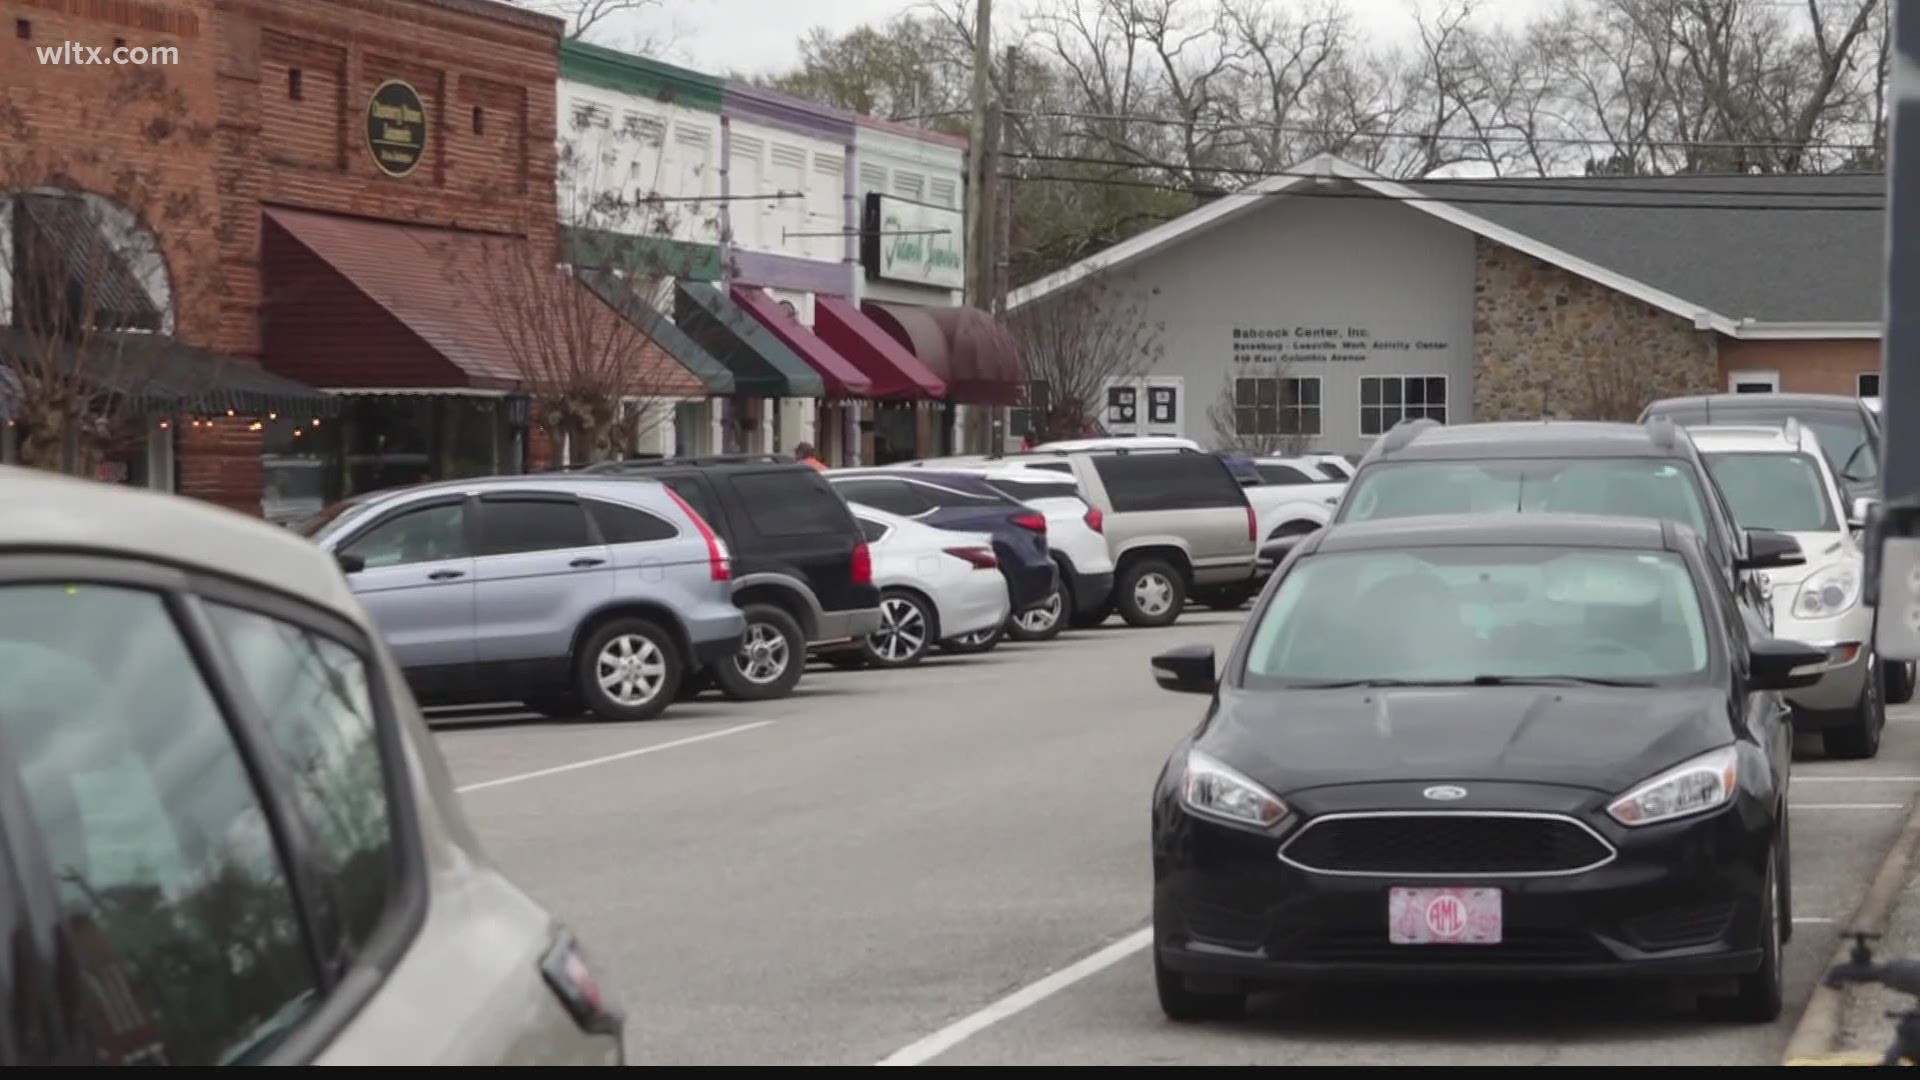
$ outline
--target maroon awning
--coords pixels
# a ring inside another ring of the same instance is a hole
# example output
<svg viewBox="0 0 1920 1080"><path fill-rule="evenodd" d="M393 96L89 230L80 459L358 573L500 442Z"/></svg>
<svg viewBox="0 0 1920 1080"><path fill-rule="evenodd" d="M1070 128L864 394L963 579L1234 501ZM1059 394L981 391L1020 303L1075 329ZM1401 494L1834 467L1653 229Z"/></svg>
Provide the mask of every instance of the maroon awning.
<svg viewBox="0 0 1920 1080"><path fill-rule="evenodd" d="M973 307L925 307L869 301L861 309L866 314L948 383L947 399L955 402L1015 406L1022 401L1027 382L1026 368L1012 334L988 313Z"/></svg>
<svg viewBox="0 0 1920 1080"><path fill-rule="evenodd" d="M872 396L873 383L866 375L791 315L763 290L753 286L733 285L730 291L733 301L748 312L819 374L829 398L866 398Z"/></svg>
<svg viewBox="0 0 1920 1080"><path fill-rule="evenodd" d="M905 346L865 315L849 301L836 297L816 296L814 330L818 337L835 351L861 369L872 381L871 396L877 399L906 399L941 398L947 394L947 384Z"/></svg>

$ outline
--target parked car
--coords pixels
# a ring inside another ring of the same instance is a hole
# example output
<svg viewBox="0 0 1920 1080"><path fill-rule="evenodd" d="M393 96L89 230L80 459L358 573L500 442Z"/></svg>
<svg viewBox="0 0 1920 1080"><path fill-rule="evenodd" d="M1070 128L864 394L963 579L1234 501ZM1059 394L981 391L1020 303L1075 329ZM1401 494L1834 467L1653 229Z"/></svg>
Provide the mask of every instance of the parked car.
<svg viewBox="0 0 1920 1080"><path fill-rule="evenodd" d="M1212 589L1246 588L1254 581L1258 565L1256 511L1220 456L1205 452L1169 449L1131 452L1077 451L1061 455L1086 500L1102 514L1103 529L1116 570L1111 606L1132 626L1166 626L1178 619L1190 595ZM1103 622L1109 611L1092 612Z"/></svg>
<svg viewBox="0 0 1920 1080"><path fill-rule="evenodd" d="M1260 589L1278 559L1288 547L1326 524L1347 487L1346 481L1328 480L1317 465L1303 458L1256 457L1222 454L1223 459L1241 483L1256 514L1256 530L1263 555L1254 578L1237 586L1196 588L1190 598L1219 610L1238 610Z"/></svg>
<svg viewBox="0 0 1920 1080"><path fill-rule="evenodd" d="M600 478L566 476L469 478L383 490L343 500L295 528L337 558L356 596L386 637L418 700L435 705L517 700L546 715L590 714L608 720L646 720L662 714L690 674L728 664L741 642L745 621L729 599L733 570L729 551L705 520L667 487Z"/></svg>
<svg viewBox="0 0 1920 1080"><path fill-rule="evenodd" d="M1784 427L1711 427L1691 429L1691 436L1740 527L1773 529L1793 537L1807 556L1805 564L1768 573L1775 633L1816 644L1828 652L1819 683L1790 693L1797 730L1821 732L1828 753L1844 758L1876 757L1885 721L1885 679L1875 644L1876 609L1863 602L1865 552L1854 530L1863 527L1871 499L1863 496L1848 503L1814 432L1789 418Z"/></svg>
<svg viewBox="0 0 1920 1080"><path fill-rule="evenodd" d="M621 1009L568 926L514 884L477 844L443 760L390 649L328 554L284 528L186 498L0 467L0 745L1 912L8 943L0 1058L12 1065L623 1065Z"/></svg>
<svg viewBox="0 0 1920 1080"><path fill-rule="evenodd" d="M863 640L858 653L863 663L879 667L904 667L919 663L939 640L999 629L1012 612L1005 579L999 572L991 534L938 528L857 503L851 509L873 551L875 584L880 588L881 627Z"/></svg>
<svg viewBox="0 0 1920 1080"><path fill-rule="evenodd" d="M1772 393L1723 393L1658 399L1645 407L1639 421L1643 423L1659 415L1687 427L1764 424L1777 427L1790 418L1813 430L1851 498L1880 495L1880 462L1884 449L1884 435L1876 400L1836 394Z"/></svg>
<svg viewBox="0 0 1920 1080"><path fill-rule="evenodd" d="M1414 515L1509 511L1608 514L1659 518L1679 522L1701 532L1757 636L1771 634L1772 609L1761 573L1803 563L1806 558L1793 538L1772 530L1740 529L1687 432L1669 420L1657 418L1642 425L1583 421L1473 423L1448 427L1427 419L1397 425L1370 448L1334 515L1332 524Z"/></svg>
<svg viewBox="0 0 1920 1080"><path fill-rule="evenodd" d="M1103 620L1109 612L1114 569L1104 534L1104 516L1084 499L1072 475L1008 464L987 463L979 465L956 465L945 471L964 472L980 477L986 486L1041 513L1046 520L1048 553L1058 568L1056 592L1046 603L1011 616L1005 631L1015 641L1049 640L1070 624L1083 621L1094 611Z"/></svg>
<svg viewBox="0 0 1920 1080"><path fill-rule="evenodd" d="M596 464L581 471L588 475L635 478L661 482L694 507L724 541L733 559L732 598L746 616L746 629L733 664L714 664L710 674L725 695L736 700L772 699L790 694L802 676L807 652L854 645L880 627L879 595L872 581L871 553L847 505L815 469L779 455L725 455L712 457L642 459Z"/></svg>
<svg viewBox="0 0 1920 1080"><path fill-rule="evenodd" d="M825 475L834 489L850 503L871 506L938 528L990 534L1015 614L1020 614L1048 604L1056 592L1058 572L1049 550L1047 521L1043 514L1003 494L969 473L932 470L909 471L881 468L833 469ZM1001 638L1003 627L944 637L939 644L946 651L970 652L991 649Z"/></svg>
<svg viewBox="0 0 1920 1080"><path fill-rule="evenodd" d="M1788 797L1793 739L1784 692L1805 685L1826 651L1793 641L1751 637L1704 535L1667 520L1504 512L1339 523L1304 540L1260 599L1221 664L1205 644L1166 651L1151 661L1160 686L1210 698L1201 722L1169 754L1151 795L1154 978L1163 1012L1182 1022L1239 1012L1248 994L1272 984L1352 978L1619 977L1669 983L1732 981L1734 1015L1765 1024L1782 1012L1783 948L1793 929Z"/></svg>

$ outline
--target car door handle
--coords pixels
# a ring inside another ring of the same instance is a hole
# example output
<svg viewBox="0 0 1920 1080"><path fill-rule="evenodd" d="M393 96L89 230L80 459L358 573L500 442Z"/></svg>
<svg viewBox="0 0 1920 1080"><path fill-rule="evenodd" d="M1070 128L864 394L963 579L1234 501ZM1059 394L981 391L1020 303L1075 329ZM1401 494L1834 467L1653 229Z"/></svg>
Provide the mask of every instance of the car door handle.
<svg viewBox="0 0 1920 1080"><path fill-rule="evenodd" d="M573 568L585 568L602 565L605 561L604 559L595 557L580 557L571 561L569 565Z"/></svg>
<svg viewBox="0 0 1920 1080"><path fill-rule="evenodd" d="M462 570L448 569L442 569L428 574L430 580L445 580L463 577L466 573Z"/></svg>

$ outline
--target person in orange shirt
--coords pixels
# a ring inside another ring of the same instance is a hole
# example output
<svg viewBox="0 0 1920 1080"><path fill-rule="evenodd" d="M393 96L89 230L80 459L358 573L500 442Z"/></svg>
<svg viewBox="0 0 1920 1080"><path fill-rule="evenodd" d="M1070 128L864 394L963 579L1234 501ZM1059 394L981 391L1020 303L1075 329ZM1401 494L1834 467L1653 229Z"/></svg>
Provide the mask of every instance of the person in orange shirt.
<svg viewBox="0 0 1920 1080"><path fill-rule="evenodd" d="M817 457L815 449L811 443L801 442L795 448L794 454L797 460L814 468L819 471L827 471L829 467Z"/></svg>

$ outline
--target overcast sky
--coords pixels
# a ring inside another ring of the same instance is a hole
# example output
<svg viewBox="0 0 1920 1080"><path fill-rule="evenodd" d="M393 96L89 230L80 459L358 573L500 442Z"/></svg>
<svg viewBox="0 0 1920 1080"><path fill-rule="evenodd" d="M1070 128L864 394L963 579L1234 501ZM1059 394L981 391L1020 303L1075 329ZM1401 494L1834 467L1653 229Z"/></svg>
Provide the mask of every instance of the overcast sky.
<svg viewBox="0 0 1920 1080"><path fill-rule="evenodd" d="M665 0L662 9L626 19L595 38L613 47L629 47L637 35L670 34L674 43L664 58L713 74L752 73L786 69L798 60L797 40L816 24L839 33L866 23L884 22L898 14L920 7L915 0ZM1409 37L1412 32L1415 0L1345 0L1346 7L1369 37ZM1505 18L1544 6L1548 0L1482 0L1479 5L1489 18ZM1003 28L1013 25L1029 0L995 0L996 23ZM1439 0L1420 0L1434 11Z"/></svg>

